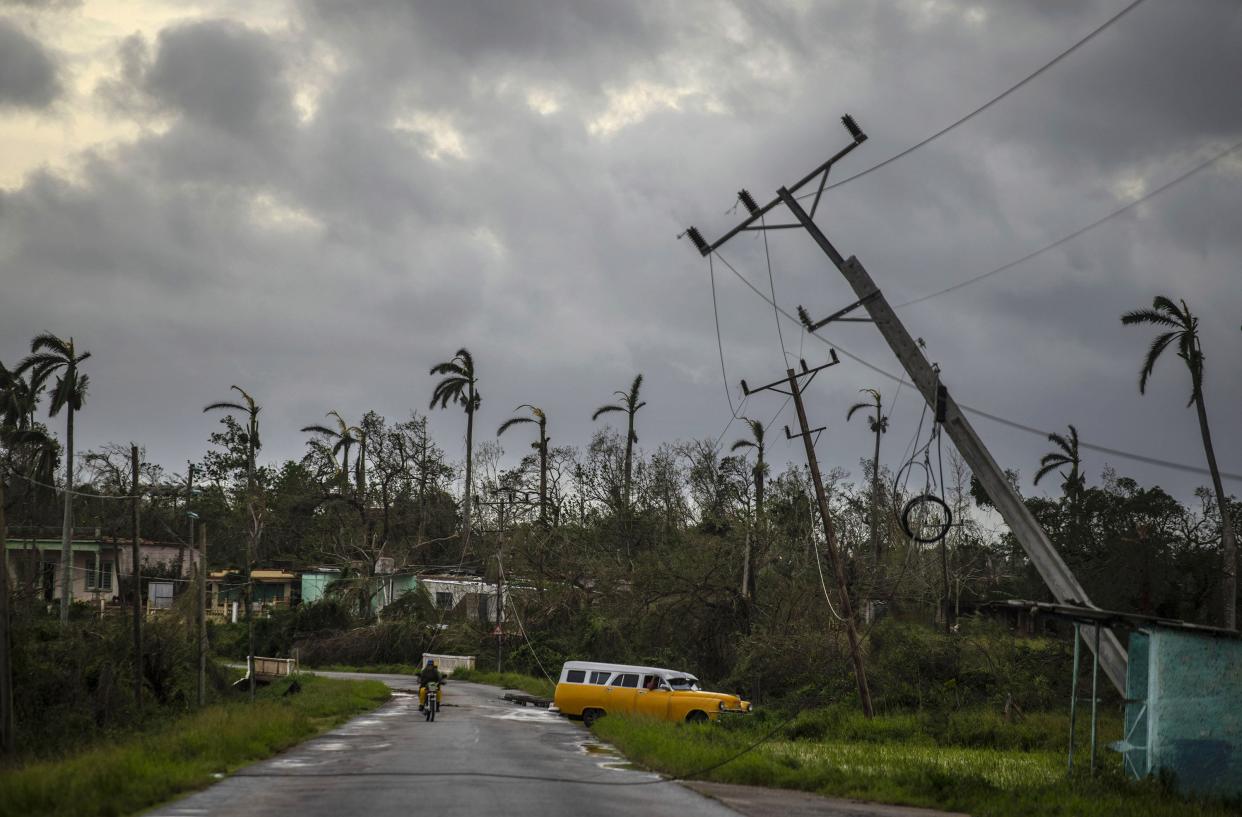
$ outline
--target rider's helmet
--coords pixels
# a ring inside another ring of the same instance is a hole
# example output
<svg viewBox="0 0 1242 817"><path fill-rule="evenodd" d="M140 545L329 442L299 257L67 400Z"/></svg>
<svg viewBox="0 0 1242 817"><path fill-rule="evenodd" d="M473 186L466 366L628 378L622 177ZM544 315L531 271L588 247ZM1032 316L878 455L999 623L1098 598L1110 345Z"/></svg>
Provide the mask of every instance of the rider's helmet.
<svg viewBox="0 0 1242 817"><path fill-rule="evenodd" d="M426 667L431 667L435 666L435 663L433 659L428 659L426 662Z"/></svg>

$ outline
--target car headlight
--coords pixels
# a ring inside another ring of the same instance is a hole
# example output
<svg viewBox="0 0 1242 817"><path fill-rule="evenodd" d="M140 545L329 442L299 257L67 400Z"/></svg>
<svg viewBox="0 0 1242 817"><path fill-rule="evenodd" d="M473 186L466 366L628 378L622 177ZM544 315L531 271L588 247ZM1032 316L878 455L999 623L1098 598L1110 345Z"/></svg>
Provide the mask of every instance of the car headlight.
<svg viewBox="0 0 1242 817"><path fill-rule="evenodd" d="M722 712L726 710L726 705L724 701L723 700L718 703L718 707L721 712L722 710Z"/></svg>

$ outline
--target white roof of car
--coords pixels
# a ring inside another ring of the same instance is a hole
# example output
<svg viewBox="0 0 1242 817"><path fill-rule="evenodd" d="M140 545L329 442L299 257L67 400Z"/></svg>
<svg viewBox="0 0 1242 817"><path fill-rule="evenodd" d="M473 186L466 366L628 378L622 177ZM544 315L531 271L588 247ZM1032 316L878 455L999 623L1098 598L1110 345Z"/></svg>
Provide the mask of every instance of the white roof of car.
<svg viewBox="0 0 1242 817"><path fill-rule="evenodd" d="M563 670L574 669L619 672L627 672L643 674L657 674L692 677L696 677L692 673L664 668L583 661L568 661L563 665Z"/></svg>

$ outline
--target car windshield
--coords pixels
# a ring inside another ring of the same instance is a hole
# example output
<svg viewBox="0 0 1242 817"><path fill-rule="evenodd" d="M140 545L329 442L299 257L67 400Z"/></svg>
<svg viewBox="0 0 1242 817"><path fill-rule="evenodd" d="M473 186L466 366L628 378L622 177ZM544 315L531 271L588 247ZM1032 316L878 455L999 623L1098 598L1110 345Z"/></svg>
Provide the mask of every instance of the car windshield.
<svg viewBox="0 0 1242 817"><path fill-rule="evenodd" d="M699 689L699 685L697 679L687 676L669 676L667 681L672 689L677 690L695 690Z"/></svg>

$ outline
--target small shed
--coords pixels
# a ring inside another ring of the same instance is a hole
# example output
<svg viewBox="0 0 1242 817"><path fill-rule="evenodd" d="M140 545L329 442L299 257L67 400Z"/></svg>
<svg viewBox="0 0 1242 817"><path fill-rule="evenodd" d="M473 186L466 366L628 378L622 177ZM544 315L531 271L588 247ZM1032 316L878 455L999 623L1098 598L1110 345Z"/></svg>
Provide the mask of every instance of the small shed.
<svg viewBox="0 0 1242 817"><path fill-rule="evenodd" d="M1232 631L1154 624L1135 631L1130 638L1125 715L1125 737L1116 748L1123 751L1126 772L1137 779L1151 774L1172 773L1180 791L1207 796L1242 797L1242 638Z"/></svg>
<svg viewBox="0 0 1242 817"><path fill-rule="evenodd" d="M1137 779L1153 775L1169 775L1181 793L1211 797L1242 798L1242 636L1238 632L1171 619L1070 605L1014 600L1003 606L1026 609L1030 613L1071 621L1085 641L1091 629L1129 630L1123 739L1110 746L1122 754L1125 773ZM1073 706L1071 702L1071 765L1073 754ZM1093 764L1095 732L1092 727ZM1074 673L1077 678L1077 644Z"/></svg>

